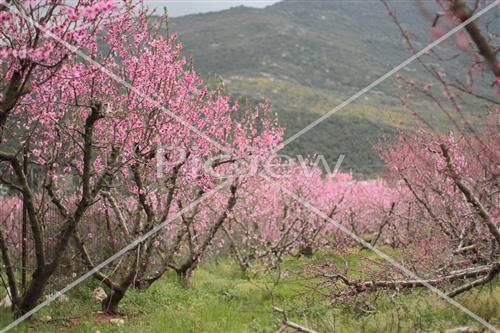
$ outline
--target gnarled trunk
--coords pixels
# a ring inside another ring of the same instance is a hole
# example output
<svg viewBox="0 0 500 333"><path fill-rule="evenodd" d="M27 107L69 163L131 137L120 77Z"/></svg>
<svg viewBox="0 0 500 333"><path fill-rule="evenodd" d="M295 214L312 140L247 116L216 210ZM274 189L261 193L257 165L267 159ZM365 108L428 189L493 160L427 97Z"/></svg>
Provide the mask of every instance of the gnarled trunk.
<svg viewBox="0 0 500 333"><path fill-rule="evenodd" d="M45 270L35 270L32 276L32 280L24 296L23 296L18 308L15 313L16 317L19 317L25 314L34 308L37 304L39 299L43 296L46 285L53 272Z"/></svg>
<svg viewBox="0 0 500 333"><path fill-rule="evenodd" d="M116 315L120 312L118 312L118 307L120 302L123 298L125 294L125 291L120 288L115 289L111 290L110 294L103 300L101 304L103 312L110 315Z"/></svg>

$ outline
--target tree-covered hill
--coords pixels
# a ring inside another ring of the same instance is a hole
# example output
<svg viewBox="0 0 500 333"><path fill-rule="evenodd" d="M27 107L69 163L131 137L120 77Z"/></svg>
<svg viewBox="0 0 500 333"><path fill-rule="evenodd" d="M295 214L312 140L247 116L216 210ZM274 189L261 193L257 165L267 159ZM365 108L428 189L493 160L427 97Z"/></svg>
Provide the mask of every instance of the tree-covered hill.
<svg viewBox="0 0 500 333"><path fill-rule="evenodd" d="M379 77L410 56L398 30L379 1L352 2L346 1L283 1L263 9L236 7L225 11L185 16L171 20L169 30L178 32L185 49L185 54L193 59L194 67L215 85L222 79L225 87L232 96L252 102L264 101L271 103L281 122L288 128L287 135L292 135L317 117L319 113L326 112ZM366 95L331 118L328 123L315 129L308 135L292 143L284 151L288 153L322 153L334 164L340 151L347 155L343 167L368 176L378 170L381 163L369 143L377 140L384 133L395 133L398 126L411 128L414 118L401 109L399 98L403 93L394 78L390 78ZM420 16L411 2L390 2L402 23L412 32L417 31L415 46L421 48L433 40L430 34L431 24ZM446 127L444 117L434 110L430 103L424 101L418 105L419 111L438 126ZM402 70L401 75L423 82L431 78L416 62ZM446 65L459 77L465 75L460 57ZM439 47L439 51L445 54L453 52L454 41L450 40ZM470 110L476 105L469 105Z"/></svg>

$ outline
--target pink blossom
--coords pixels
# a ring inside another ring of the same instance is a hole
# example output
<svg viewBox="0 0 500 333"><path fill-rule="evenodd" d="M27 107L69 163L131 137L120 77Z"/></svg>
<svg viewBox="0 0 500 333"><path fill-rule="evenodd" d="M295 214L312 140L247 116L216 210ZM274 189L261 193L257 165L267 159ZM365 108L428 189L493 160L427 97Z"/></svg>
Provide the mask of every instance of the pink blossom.
<svg viewBox="0 0 500 333"><path fill-rule="evenodd" d="M468 36L465 32L461 31L459 31L456 35L456 42L457 46L459 49L464 50L468 48L470 43L470 40Z"/></svg>
<svg viewBox="0 0 500 333"><path fill-rule="evenodd" d="M435 38L437 39L441 37L445 34L445 29L440 25L435 25L431 30L431 35Z"/></svg>

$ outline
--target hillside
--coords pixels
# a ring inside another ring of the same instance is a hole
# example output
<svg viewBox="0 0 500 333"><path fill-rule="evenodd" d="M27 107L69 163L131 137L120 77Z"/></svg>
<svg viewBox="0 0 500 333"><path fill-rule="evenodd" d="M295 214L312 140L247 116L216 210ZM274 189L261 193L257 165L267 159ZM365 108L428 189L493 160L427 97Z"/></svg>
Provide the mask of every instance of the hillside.
<svg viewBox="0 0 500 333"><path fill-rule="evenodd" d="M318 117L318 113L327 112L347 97L355 93L409 57L395 24L387 16L381 3L377 1L357 2L308 2L284 1L263 9L239 7L219 12L186 16L171 20L170 30L179 32L186 54L193 59L194 67L214 85L223 80L226 89L235 97L252 104L259 101L271 102L281 121L288 129L287 135L293 134ZM339 153L345 154L344 170L352 169L357 173L368 175L381 171L381 162L371 148L372 143L380 138L383 133L391 134L396 132L396 126L407 127L413 123L413 118L401 110L398 96L402 93L393 77L388 80L357 101L329 119L328 124L323 124L284 149L286 153L311 154L317 152L325 155L334 165ZM398 2L393 4L401 20L410 31L418 31L416 46L421 47L432 41L429 32L430 24L415 13L415 7L409 2ZM444 118L432 110L432 106L424 101L418 106L424 116L440 126L444 126ZM415 63L403 70L401 74L424 82L429 79L426 73ZM462 61L460 57L447 65L459 76L463 74ZM452 41L441 47L442 52L447 52Z"/></svg>

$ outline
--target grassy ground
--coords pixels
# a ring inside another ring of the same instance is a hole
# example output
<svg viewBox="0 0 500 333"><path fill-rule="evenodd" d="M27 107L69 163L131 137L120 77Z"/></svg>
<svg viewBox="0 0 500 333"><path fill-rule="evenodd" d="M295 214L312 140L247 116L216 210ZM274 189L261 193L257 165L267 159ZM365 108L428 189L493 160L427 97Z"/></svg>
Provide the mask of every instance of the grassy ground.
<svg viewBox="0 0 500 333"><path fill-rule="evenodd" d="M273 304L287 310L291 320L323 332L429 332L461 326L480 327L474 321L452 306L423 290L398 295L389 293L370 299L370 306L365 302L328 304L328 299L310 291L315 281L305 281L292 274L284 278L278 286L274 289L275 273L270 273L250 278L243 277L236 266L227 260L207 264L196 273L188 290L181 286L174 275L168 275L145 292L130 291L121 305L125 324L120 326L110 323L110 318L98 313L99 304L89 296L96 285L92 280L76 288L69 293L69 302L55 303L44 309L30 321L19 326L14 332L155 332L276 332L281 326L281 316L271 310ZM496 284L457 299L472 311L496 325L500 326L500 286ZM305 264L309 259L291 259L284 265L289 269L293 270ZM12 319L6 310L0 314L0 326L4 326ZM53 318L48 323L47 316Z"/></svg>

